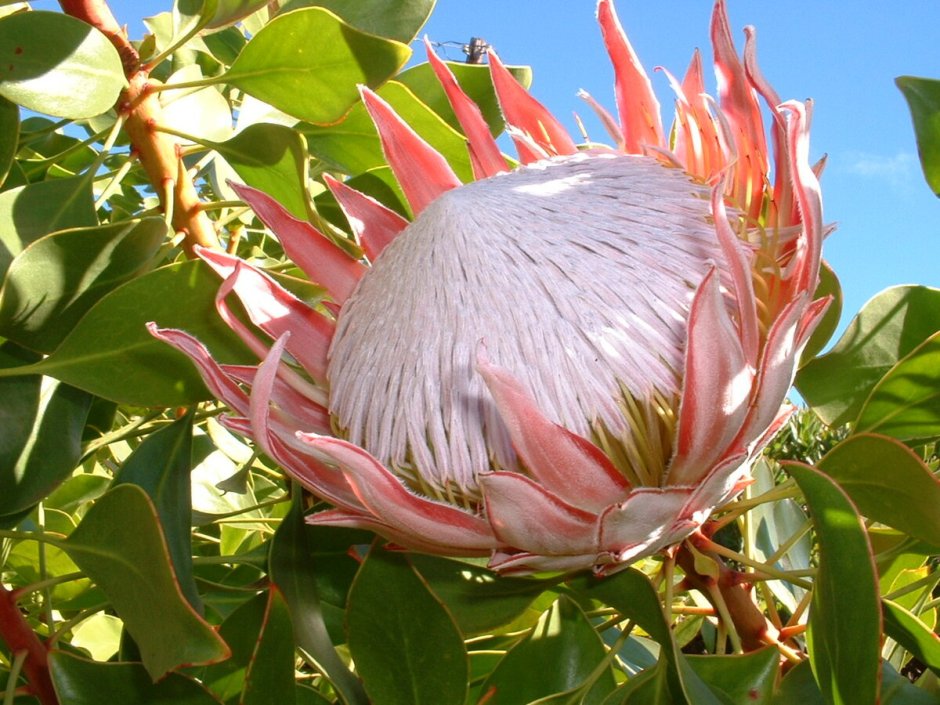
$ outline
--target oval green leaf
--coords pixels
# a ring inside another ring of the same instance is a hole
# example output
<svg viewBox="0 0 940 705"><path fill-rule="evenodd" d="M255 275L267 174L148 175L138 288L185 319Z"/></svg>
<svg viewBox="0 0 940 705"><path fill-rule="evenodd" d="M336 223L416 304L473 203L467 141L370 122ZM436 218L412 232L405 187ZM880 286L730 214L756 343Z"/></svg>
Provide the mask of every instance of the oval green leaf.
<svg viewBox="0 0 940 705"><path fill-rule="evenodd" d="M155 506L164 534L176 577L186 598L196 611L202 613L202 606L193 573L191 530L192 510L192 498L191 487L193 411L174 422L149 434L126 460L114 480L114 485L133 484L146 492Z"/></svg>
<svg viewBox="0 0 940 705"><path fill-rule="evenodd" d="M932 190L940 197L940 80L907 76L897 77L895 82L907 101L911 114L915 130L919 155L926 180Z"/></svg>
<svg viewBox="0 0 940 705"><path fill-rule="evenodd" d="M566 693L584 687L584 693L574 701L588 705L599 705L616 687L612 671L609 666L598 675L593 672L606 659L606 648L591 624L579 607L567 597L561 596L543 615L528 636L507 652L496 668L481 688L482 698L488 705L515 705L532 702L559 693ZM593 676L595 680L587 682Z"/></svg>
<svg viewBox="0 0 940 705"><path fill-rule="evenodd" d="M183 329L198 338L217 356L225 362L249 362L255 359L219 317L213 302L220 283L219 279L203 262L194 260L162 267L128 282L101 299L79 322L58 348L41 362L30 366L29 371L50 375L98 395L118 402L142 406L179 406L210 398L194 366L187 357L152 337L144 325L153 320L160 326Z"/></svg>
<svg viewBox="0 0 940 705"><path fill-rule="evenodd" d="M148 218L143 220L56 232L36 240L15 258L0 289L0 334L32 349L48 353L56 347L86 312L105 294L146 270L169 233L163 218Z"/></svg>
<svg viewBox="0 0 940 705"><path fill-rule="evenodd" d="M62 651L53 651L49 658L50 673L60 702L70 705L99 705L103 702L139 705L222 705L219 701L193 679L177 673L171 673L157 683L153 683L146 670L138 663L103 663L87 660Z"/></svg>
<svg viewBox="0 0 940 705"><path fill-rule="evenodd" d="M0 444L0 516L16 515L29 509L44 498L71 474L80 461L82 453L82 434L91 404L91 396L73 387L36 375L0 379L0 416L3 420L2 440ZM0 365L23 363L23 356L10 353L8 345L0 349Z"/></svg>
<svg viewBox="0 0 940 705"><path fill-rule="evenodd" d="M820 280L814 295L814 299L831 296L832 300L822 319L811 336L801 355L801 366L813 359L825 346L829 341L839 324L841 317L843 305L843 297L841 285L834 271L827 262L822 261L820 265Z"/></svg>
<svg viewBox="0 0 940 705"><path fill-rule="evenodd" d="M285 5L284 11L290 11L303 7L319 6L330 10L349 24L367 33L389 38L408 44L415 38L427 20L437 0L359 0L352 2L345 0L293 0Z"/></svg>
<svg viewBox="0 0 940 705"><path fill-rule="evenodd" d="M875 386L861 410L855 425L856 432L870 432L888 435L908 442L920 444L940 438L940 331L928 338L889 370Z"/></svg>
<svg viewBox="0 0 940 705"><path fill-rule="evenodd" d="M20 128L19 109L16 104L0 96L0 187L4 183L14 160L18 147Z"/></svg>
<svg viewBox="0 0 940 705"><path fill-rule="evenodd" d="M896 603L889 600L883 600L885 627L885 633L896 641L909 651L936 674L940 676L940 637L912 613Z"/></svg>
<svg viewBox="0 0 940 705"><path fill-rule="evenodd" d="M848 438L833 448L818 464L820 470L837 482L865 516L935 545L940 545L940 483L919 457L904 445L890 438L868 434L859 434Z"/></svg>
<svg viewBox="0 0 940 705"><path fill-rule="evenodd" d="M816 469L800 463L788 462L783 465L798 484L805 498L815 525L819 547L819 565L815 581L809 619L807 642L814 676L827 701L833 705L853 705L877 702L879 689L881 617L876 570L863 524L850 500L834 481Z"/></svg>
<svg viewBox="0 0 940 705"><path fill-rule="evenodd" d="M0 96L31 110L58 117L77 119L95 116L113 107L126 83L120 56L106 36L88 24L65 14L44 11L11 14L0 20Z"/></svg>
<svg viewBox="0 0 940 705"><path fill-rule="evenodd" d="M866 400L877 383L895 364L940 329L940 290L921 286L904 286L891 288L877 295L867 303L852 321L839 341L830 352L808 363L797 376L797 388L816 413L829 425L841 425L856 419Z"/></svg>
<svg viewBox="0 0 940 705"><path fill-rule="evenodd" d="M227 658L230 654L228 647L211 626L200 618L183 596L170 562L168 550L154 506L145 492L135 485L125 484L115 487L95 502L63 545L69 556L103 591L139 648L144 666L154 681L178 667L210 663Z"/></svg>
<svg viewBox="0 0 940 705"><path fill-rule="evenodd" d="M13 258L21 252L27 245L40 237L59 230L97 225L91 179L80 176L76 177L49 180L10 189L0 194L0 277L6 272Z"/></svg>
<svg viewBox="0 0 940 705"><path fill-rule="evenodd" d="M374 546L362 566L349 594L347 620L350 651L373 705L463 705L467 692L468 662L463 639L449 614L416 573L403 555Z"/></svg>
<svg viewBox="0 0 940 705"><path fill-rule="evenodd" d="M258 32L242 50L228 71L220 79L293 116L317 124L330 124L340 120L359 98L357 85L378 86L396 73L411 53L406 45L362 32L346 24L332 13L321 8L306 8L278 16Z"/></svg>

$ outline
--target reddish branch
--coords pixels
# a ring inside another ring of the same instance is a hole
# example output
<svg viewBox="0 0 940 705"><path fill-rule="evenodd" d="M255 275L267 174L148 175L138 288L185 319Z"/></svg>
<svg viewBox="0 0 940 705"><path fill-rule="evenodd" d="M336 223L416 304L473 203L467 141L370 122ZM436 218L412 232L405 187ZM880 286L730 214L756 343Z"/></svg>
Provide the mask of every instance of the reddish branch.
<svg viewBox="0 0 940 705"><path fill-rule="evenodd" d="M180 157L179 145L173 137L157 131L162 111L156 95L151 89L148 66L141 66L138 54L124 31L118 24L105 0L58 0L64 12L95 27L107 36L119 53L129 85L120 95L116 110L126 118L125 128L134 152L140 161L160 199L164 209L171 208L173 228L184 235L183 248L190 255L194 245L218 248L218 240L213 224L202 210L202 205L192 181Z"/></svg>
<svg viewBox="0 0 940 705"><path fill-rule="evenodd" d="M28 690L44 705L58 705L58 699L54 690L48 668L48 651L26 620L16 603L14 594L0 584L0 639L7 644L12 656L25 651L27 655L23 665L23 672L28 682Z"/></svg>

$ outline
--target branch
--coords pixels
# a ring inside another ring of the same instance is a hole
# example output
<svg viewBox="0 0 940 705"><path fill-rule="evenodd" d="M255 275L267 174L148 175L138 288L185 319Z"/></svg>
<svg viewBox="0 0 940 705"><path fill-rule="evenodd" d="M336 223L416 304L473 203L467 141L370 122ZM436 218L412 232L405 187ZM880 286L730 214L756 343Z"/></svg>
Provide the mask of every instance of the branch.
<svg viewBox="0 0 940 705"><path fill-rule="evenodd" d="M172 213L171 223L175 230L184 235L183 248L191 256L195 245L218 249L219 244L213 223L203 211L201 202L192 180L180 156L180 146L172 136L159 132L154 128L161 123L162 108L149 80L149 69L141 67L138 53L129 40L125 31L118 24L105 0L58 0L64 12L95 27L108 37L121 56L128 85L118 98L117 110L126 117L125 128L133 150L147 174L149 181L160 198L164 211Z"/></svg>
<svg viewBox="0 0 940 705"><path fill-rule="evenodd" d="M16 603L13 593L0 584L0 640L6 643L12 655L25 651L27 656L22 668L28 682L29 692L36 696L43 705L60 705L53 687L48 667L48 650L29 625Z"/></svg>

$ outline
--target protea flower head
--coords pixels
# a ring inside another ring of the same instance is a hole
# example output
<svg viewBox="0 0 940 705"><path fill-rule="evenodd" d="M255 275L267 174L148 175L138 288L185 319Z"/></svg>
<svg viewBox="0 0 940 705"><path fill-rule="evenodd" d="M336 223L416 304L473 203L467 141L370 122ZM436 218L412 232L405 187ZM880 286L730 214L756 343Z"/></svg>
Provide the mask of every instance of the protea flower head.
<svg viewBox="0 0 940 705"><path fill-rule="evenodd" d="M809 104L782 102L757 70L753 30L747 29L743 62L734 51L723 0L715 5L711 29L719 101L705 95L699 54L681 81L666 73L676 94L675 125L665 133L651 85L623 32L610 0L598 1L598 19L615 71L618 120L587 96L616 143L612 148L578 147L556 119L490 54L491 77L521 164L515 168L502 154L476 107L430 48L427 56L465 133L475 181L463 185L445 161L369 89L361 93L414 218L411 222L338 180L325 178L365 252L358 260L308 224L294 219L265 194L243 186L238 192L277 236L292 259L329 292L330 301L311 309L255 266L217 251L198 252L224 279L217 301L219 312L262 359L257 366L218 365L199 342L181 330L151 330L193 358L211 391L232 409L227 426L252 438L308 489L334 506L310 517L315 524L367 528L408 549L448 555L489 556L492 568L508 572L583 569L607 572L681 542L748 483L751 462L790 412L786 400L800 352L829 302L812 298L818 282L823 228L818 178L808 161ZM234 292L259 330L250 330L231 313L227 297ZM770 112L769 149L759 101Z"/></svg>

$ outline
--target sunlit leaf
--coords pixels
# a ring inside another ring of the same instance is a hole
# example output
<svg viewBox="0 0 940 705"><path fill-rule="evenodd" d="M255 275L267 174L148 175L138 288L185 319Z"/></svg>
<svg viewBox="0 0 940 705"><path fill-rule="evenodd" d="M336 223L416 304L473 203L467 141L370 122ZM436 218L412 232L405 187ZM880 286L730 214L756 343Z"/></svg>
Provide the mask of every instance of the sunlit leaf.
<svg viewBox="0 0 940 705"><path fill-rule="evenodd" d="M360 683L338 657L326 627L317 577L322 573L314 557L315 543L312 538L312 528L304 523L302 496L298 490L293 500L290 512L285 516L272 541L270 556L270 577L283 595L291 614L297 644L320 664L327 676L349 705L365 705L368 701Z"/></svg>
<svg viewBox="0 0 940 705"><path fill-rule="evenodd" d="M408 58L410 51L406 45L362 32L349 26L332 13L321 8L306 8L280 15L262 28L242 50L222 80L287 113L316 124L328 124L338 121L359 98L357 85L362 84L375 87L391 77Z"/></svg>
<svg viewBox="0 0 940 705"><path fill-rule="evenodd" d="M906 441L923 443L940 438L940 333L935 333L901 360L877 383L860 411L855 426L857 432L872 432L888 435Z"/></svg>
<svg viewBox="0 0 940 705"><path fill-rule="evenodd" d="M811 336L801 355L801 366L811 360L824 348L839 325L843 306L843 297L841 285L834 271L827 262L822 261L820 267L820 279L819 284L814 294L814 300L831 295L832 299L825 314Z"/></svg>
<svg viewBox="0 0 940 705"><path fill-rule="evenodd" d="M139 648L144 665L151 677L155 680L178 667L218 661L229 656L229 649L212 627L198 616L183 596L172 569L166 545L153 504L143 490L133 485L126 484L115 487L94 504L64 544L64 548L75 562L105 593Z"/></svg>
<svg viewBox="0 0 940 705"><path fill-rule="evenodd" d="M147 218L143 220L56 232L36 240L15 258L0 291L0 333L35 350L51 352L95 302L119 285L146 271L167 235L167 228L163 218Z"/></svg>
<svg viewBox="0 0 940 705"><path fill-rule="evenodd" d="M604 659L606 651L601 640L580 608L566 597L561 597L542 616L529 635L507 653L482 687L483 698L488 705L514 705L531 702L556 693L568 692L585 685L593 673L597 678L585 688L586 694L576 701L590 705L599 704L615 689L612 671L608 668L599 674L593 672Z"/></svg>
<svg viewBox="0 0 940 705"><path fill-rule="evenodd" d="M897 441L883 436L860 434L849 437L831 450L818 464L820 470L837 482L849 496L863 515L903 531L926 542L940 545L940 483L915 453Z"/></svg>
<svg viewBox="0 0 940 705"><path fill-rule="evenodd" d="M920 158L926 180L933 191L940 197L940 80L907 76L901 76L895 81L908 103L914 125Z"/></svg>
<svg viewBox="0 0 940 705"><path fill-rule="evenodd" d="M183 593L194 609L202 613L202 606L193 574L191 530L192 508L190 474L191 466L193 421L191 412L171 424L149 434L126 460L114 480L115 486L126 483L135 485L146 491L157 511L175 573Z"/></svg>
<svg viewBox="0 0 940 705"><path fill-rule="evenodd" d="M467 655L463 640L453 620L402 555L374 547L363 564L350 592L347 617L350 651L373 705L463 705L467 692Z"/></svg>
<svg viewBox="0 0 940 705"><path fill-rule="evenodd" d="M865 305L830 352L808 363L797 376L797 387L810 406L828 425L839 425L850 422L857 417L870 393L882 377L900 360L940 329L940 290L921 286L903 286L888 289L877 295Z"/></svg>
<svg viewBox="0 0 940 705"><path fill-rule="evenodd" d="M936 674L940 676L940 637L912 613L894 602L883 598L882 603L884 609L885 633L896 641L909 651Z"/></svg>
<svg viewBox="0 0 940 705"><path fill-rule="evenodd" d="M0 378L0 501L0 516L17 515L33 507L72 474L82 455L82 434L91 403L91 396L75 388L38 375ZM33 359L33 355L15 349L9 344L0 348L0 367L15 366Z"/></svg>
<svg viewBox="0 0 940 705"><path fill-rule="evenodd" d="M220 283L218 278L202 261L188 261L159 268L122 285L100 300L79 322L58 348L48 357L30 367L32 371L50 375L114 401L145 406L178 406L206 399L209 395L191 361L180 353L152 337L144 325L152 320L162 327L180 328L197 337L224 361L249 361L253 359L246 349L219 317L214 305L214 299Z"/></svg>
<svg viewBox="0 0 940 705"><path fill-rule="evenodd" d="M157 683L153 682L144 667L135 663L101 663L84 659L62 651L54 651L49 656L51 677L60 703L71 705L99 705L106 703L133 705L222 705L219 701L194 680L181 674L171 673Z"/></svg>
<svg viewBox="0 0 940 705"><path fill-rule="evenodd" d="M13 258L21 252L28 244L42 236L58 230L97 225L91 180L84 177L74 177L39 182L10 189L0 194L0 277L6 272Z"/></svg>
<svg viewBox="0 0 940 705"><path fill-rule="evenodd" d="M284 11L289 11L303 7L319 6L329 9L349 24L367 33L390 38L407 44L415 38L431 13L436 0L359 0L352 2L345 0L292 0L284 6Z"/></svg>
<svg viewBox="0 0 940 705"><path fill-rule="evenodd" d="M104 112L113 106L126 83L122 63L117 51L105 35L87 23L61 13L37 11L13 14L0 20L0 96L31 110L55 116L76 119L90 117Z"/></svg>
<svg viewBox="0 0 940 705"><path fill-rule="evenodd" d="M756 705L770 705L779 672L780 654L776 647L770 646L757 651L738 655L714 656L688 656L685 661L706 684L724 694L734 703L752 703Z"/></svg>
<svg viewBox="0 0 940 705"><path fill-rule="evenodd" d="M427 581L428 585L447 607L465 635L486 633L509 623L525 612L536 598L551 585L541 581L525 578L504 577L484 568L457 561L435 556L416 554L411 557L411 561L418 573Z"/></svg>
<svg viewBox="0 0 940 705"><path fill-rule="evenodd" d="M800 463L786 462L785 467L800 487L814 521L819 545L819 565L815 581L808 626L809 657L815 678L826 698L833 705L854 705L877 701L879 682L881 619L876 572L864 527L851 502L835 482L816 469Z"/></svg>

